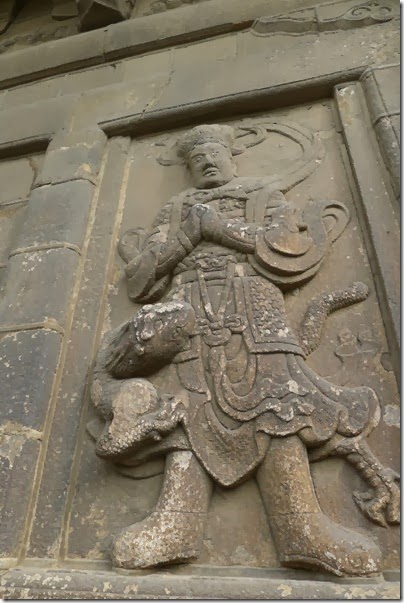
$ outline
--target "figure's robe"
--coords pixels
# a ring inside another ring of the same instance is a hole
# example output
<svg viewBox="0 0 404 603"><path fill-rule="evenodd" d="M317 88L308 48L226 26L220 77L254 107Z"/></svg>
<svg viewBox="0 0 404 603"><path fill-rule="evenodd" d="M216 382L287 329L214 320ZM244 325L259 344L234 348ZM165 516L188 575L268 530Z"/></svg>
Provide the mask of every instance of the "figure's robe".
<svg viewBox="0 0 404 603"><path fill-rule="evenodd" d="M163 208L141 253L144 259L142 273L147 286L143 287L140 272L132 279L142 292L138 301L143 301L145 290L157 291L157 296L186 301L195 309L198 327L190 350L179 356L173 367L189 399L183 425L192 449L209 474L221 485L232 486L247 478L266 455L270 438L298 434L307 446L314 447L330 440L335 434L354 437L376 423L378 403L374 390L364 387L352 389L332 385L315 374L305 363L303 350L287 319L282 291L307 282L317 271L328 248L330 239L324 219L341 209L336 203L311 204L302 215L286 201L282 194L242 185L244 179L236 179L235 184L205 192L205 200L228 226L229 235L227 245L203 240L180 261L169 276L158 267L159 254L165 243L180 227L198 199L198 193L181 196ZM233 223L235 233L233 240L231 230Z"/></svg>

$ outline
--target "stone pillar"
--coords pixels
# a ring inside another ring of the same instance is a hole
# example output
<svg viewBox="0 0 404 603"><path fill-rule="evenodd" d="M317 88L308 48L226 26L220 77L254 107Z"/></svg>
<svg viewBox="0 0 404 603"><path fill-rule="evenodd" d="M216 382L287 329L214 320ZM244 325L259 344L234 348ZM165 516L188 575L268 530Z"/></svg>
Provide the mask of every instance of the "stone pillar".
<svg viewBox="0 0 404 603"><path fill-rule="evenodd" d="M6 287L0 305L0 373L4 396L1 411L2 433L2 479L6 487L4 491L1 545L2 557L18 558L23 553L25 545L24 527L30 516L28 509L30 500L34 496L42 471L48 436L54 413L55 391L60 380L81 273L87 230L90 222L96 182L101 163L106 137L99 129L76 132L59 131L48 147L44 163L25 211L23 222L13 244L5 270Z"/></svg>

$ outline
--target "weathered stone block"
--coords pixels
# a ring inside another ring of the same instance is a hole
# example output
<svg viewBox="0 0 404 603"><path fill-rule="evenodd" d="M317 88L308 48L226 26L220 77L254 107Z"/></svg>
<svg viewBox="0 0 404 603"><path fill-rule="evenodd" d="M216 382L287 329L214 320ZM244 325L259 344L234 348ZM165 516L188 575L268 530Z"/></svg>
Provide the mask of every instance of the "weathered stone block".
<svg viewBox="0 0 404 603"><path fill-rule="evenodd" d="M145 84L143 82L138 86L132 84L118 84L101 88L88 92L82 96L80 103L75 112L75 124L85 126L90 121L96 121L99 123L130 115L131 116L137 115L140 117L155 96L157 87L155 81L150 81Z"/></svg>
<svg viewBox="0 0 404 603"><path fill-rule="evenodd" d="M164 17L164 23L160 15L153 15L144 20L142 18L142 23L136 23L136 20L131 20L106 28L105 50L108 57L113 58L123 56L127 53L127 49L135 47L139 49L139 52L151 50L154 46L155 49L166 45L165 39L178 37L178 41L186 36L186 30L185 23L189 14L181 14L180 17L176 14L167 13ZM156 32L158 32L158 39L156 39ZM189 11L185 8L185 12Z"/></svg>
<svg viewBox="0 0 404 603"><path fill-rule="evenodd" d="M400 119L400 115L394 115L390 117L390 121L397 137L398 143L399 144L401 144L401 136Z"/></svg>
<svg viewBox="0 0 404 603"><path fill-rule="evenodd" d="M84 91L93 89L118 83L122 81L123 63L116 63L112 65L106 65L100 66L70 74L62 78L58 78L60 81L60 89L62 94L70 94L83 93Z"/></svg>
<svg viewBox="0 0 404 603"><path fill-rule="evenodd" d="M246 2L242 0L215 0L215 3L204 3L193 5L183 6L180 11L167 11L162 14L153 14L143 19L132 19L107 28L104 51L107 58L112 58L154 50L183 42L193 41L232 31L236 29L244 29L253 23L256 18L263 15L275 15L296 8L296 0L273 0L269 5L267 0L250 0ZM299 8L312 5L310 0L298 0Z"/></svg>
<svg viewBox="0 0 404 603"><path fill-rule="evenodd" d="M46 157L43 170L37 182L37 185L54 184L71 180L81 179L94 181L98 172L100 156L96 151L91 158L87 148L77 146L55 151L51 151Z"/></svg>
<svg viewBox="0 0 404 603"><path fill-rule="evenodd" d="M400 139L399 128L395 127L394 117L398 122L400 118L399 114L391 117L381 117L374 127L378 138L382 155L391 177L391 182L395 194L399 196L400 186Z"/></svg>
<svg viewBox="0 0 404 603"><path fill-rule="evenodd" d="M391 177L391 183L395 196L399 197L400 185L400 117L399 86L399 65L389 65L374 69L370 68L366 70L361 79L371 120L377 136L383 158Z"/></svg>
<svg viewBox="0 0 404 603"><path fill-rule="evenodd" d="M48 184L54 184L71 180L84 179L84 180L95 181L97 175L100 167L103 150L106 138L102 131L94 128L93 130L66 132L62 130L52 141L48 148L43 167L39 176L36 182L37 186Z"/></svg>
<svg viewBox="0 0 404 603"><path fill-rule="evenodd" d="M16 107L19 105L25 105L49 99L58 95L60 86L63 78L53 78L29 85L18 86L18 87L9 90L3 103L3 109L11 109Z"/></svg>
<svg viewBox="0 0 404 603"><path fill-rule="evenodd" d="M82 145L86 146L90 151L93 147L96 148L106 143L106 136L100 128L96 127L88 127L88 125L81 129L67 130L69 129L60 129L53 137L48 147L48 151L52 151L63 150L64 147L74 147Z"/></svg>
<svg viewBox="0 0 404 603"><path fill-rule="evenodd" d="M0 162L0 175L1 189L0 206L10 201L15 201L27 199L35 174L29 160L25 158L20 159L4 161Z"/></svg>
<svg viewBox="0 0 404 603"><path fill-rule="evenodd" d="M124 81L130 81L134 80L136 85L137 81L147 80L156 81L156 78L168 78L171 68L171 53L162 51L157 53L145 55L141 57L136 57L122 62L123 74Z"/></svg>
<svg viewBox="0 0 404 603"><path fill-rule="evenodd" d="M400 69L399 65L393 65L391 66L386 66L382 68L374 70L374 76L378 86L378 88L383 100L388 114L393 113L400 113Z"/></svg>
<svg viewBox="0 0 404 603"><path fill-rule="evenodd" d="M179 46L173 50L173 64L172 75L168 86L158 100L156 107L160 108L194 102L197 98L203 100L224 94L232 93L238 88L240 81L237 76L238 70L235 60L237 49L236 35L208 40L188 46ZM257 78L262 81L262 77L256 66ZM212 78L212 69L215 73L215 78Z"/></svg>
<svg viewBox="0 0 404 603"><path fill-rule="evenodd" d="M86 180L78 180L54 185L44 185L33 190L28 206L23 229L15 243L15 248L21 248L39 245L51 245L55 243L66 243L81 247L86 229L89 211L94 191L94 186Z"/></svg>
<svg viewBox="0 0 404 603"><path fill-rule="evenodd" d="M5 425L10 422L25 426L37 430L42 430L49 401L55 373L57 367L61 342L61 334L48 330L35 329L5 334L0 340L0 379L2 386L2 404L0 410L1 422ZM35 388L32 387L32 378L35 374Z"/></svg>
<svg viewBox="0 0 404 603"><path fill-rule="evenodd" d="M22 202L17 202L5 207L0 210L0 268L5 271L8 261L10 252L14 245L16 234L20 228L23 221L26 208L26 203Z"/></svg>
<svg viewBox="0 0 404 603"><path fill-rule="evenodd" d="M0 556L5 557L14 557L18 555L18 550L23 531L27 509L32 487L32 483L36 468L36 463L41 443L36 439L26 439L26 435L16 433L11 431L10 435L3 435L0 447L0 512L2 529L0 531Z"/></svg>
<svg viewBox="0 0 404 603"><path fill-rule="evenodd" d="M29 49L14 51L11 62L8 55L0 56L0 71L2 80L6 80L8 84L19 84L25 81L32 81L34 73L48 76L67 71L66 67L75 68L86 65L98 64L104 62L103 55L103 37L97 32L89 32L84 35L75 35L74 40L67 38L44 43Z"/></svg>
<svg viewBox="0 0 404 603"><path fill-rule="evenodd" d="M63 325L66 311L74 284L75 275L79 259L77 252L67 249L50 249L29 253L21 253L10 258L7 268L4 296L0 304L0 324L29 324L53 320Z"/></svg>
<svg viewBox="0 0 404 603"><path fill-rule="evenodd" d="M0 114L0 148L8 145L14 141L25 139L40 139L44 140L47 138L69 121L74 103L74 96L61 98L53 99L29 105L29 110L26 105L4 111Z"/></svg>

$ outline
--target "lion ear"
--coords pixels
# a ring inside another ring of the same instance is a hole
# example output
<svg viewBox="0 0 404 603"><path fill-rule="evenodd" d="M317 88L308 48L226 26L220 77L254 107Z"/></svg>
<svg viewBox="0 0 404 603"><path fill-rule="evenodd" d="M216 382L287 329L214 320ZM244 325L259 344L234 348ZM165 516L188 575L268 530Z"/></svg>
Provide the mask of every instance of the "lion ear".
<svg viewBox="0 0 404 603"><path fill-rule="evenodd" d="M330 242L333 242L339 238L345 229L350 219L349 212L346 206L342 203L338 201L323 201L319 203L322 205L322 217L328 236Z"/></svg>
<svg viewBox="0 0 404 603"><path fill-rule="evenodd" d="M150 340L154 336L155 332L154 326L152 321L146 319L143 325L139 334L140 340L143 342Z"/></svg>
<svg viewBox="0 0 404 603"><path fill-rule="evenodd" d="M137 342L134 346L134 350L136 355L138 356L142 356L144 354L145 350L144 346L138 343Z"/></svg>

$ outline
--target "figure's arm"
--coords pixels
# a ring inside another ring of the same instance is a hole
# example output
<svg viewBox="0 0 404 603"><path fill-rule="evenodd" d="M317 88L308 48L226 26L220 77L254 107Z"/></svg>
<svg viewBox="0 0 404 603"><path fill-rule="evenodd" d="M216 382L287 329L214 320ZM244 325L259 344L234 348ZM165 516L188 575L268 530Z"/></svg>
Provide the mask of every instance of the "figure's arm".
<svg viewBox="0 0 404 603"><path fill-rule="evenodd" d="M255 248L255 241L256 235L260 227L256 225L227 221L222 221L216 211L213 210L204 214L201 219L201 233L204 240L211 241L216 244L245 253L253 253Z"/></svg>
<svg viewBox="0 0 404 603"><path fill-rule="evenodd" d="M241 252L251 254L255 253L257 234L265 232L271 219L271 216L275 208L283 207L288 208L290 205L284 196L280 191L274 189L273 185L269 184L251 194L255 195L254 204L262 209L262 212L258 211L259 216L249 216L252 222L246 222L222 221L211 214L205 214L201 219L202 233L205 239ZM248 204L248 194L244 197Z"/></svg>
<svg viewBox="0 0 404 603"><path fill-rule="evenodd" d="M141 252L127 264L125 271L128 281L128 295L134 301L154 301L162 295L171 277L173 271L177 264L193 251L203 238L201 230L201 218L206 212L213 211L208 206L197 204L192 207L186 219L175 234L169 238L168 233L169 224L163 222L159 224L159 216L155 228L147 239ZM166 206L159 215L165 215L170 208Z"/></svg>

